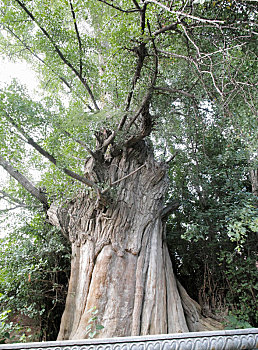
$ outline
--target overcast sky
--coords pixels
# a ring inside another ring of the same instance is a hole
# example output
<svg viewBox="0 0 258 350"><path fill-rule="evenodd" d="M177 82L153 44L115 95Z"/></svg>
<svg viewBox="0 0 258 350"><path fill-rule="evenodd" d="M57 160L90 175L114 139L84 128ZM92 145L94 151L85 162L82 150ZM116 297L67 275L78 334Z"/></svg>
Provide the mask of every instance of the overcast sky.
<svg viewBox="0 0 258 350"><path fill-rule="evenodd" d="M8 62L8 60L0 58L0 83L2 87L4 83L10 83L13 78L14 78L18 79L21 83L26 85L31 93L33 91L37 86L37 80L35 75L33 72L25 62L16 63Z"/></svg>
<svg viewBox="0 0 258 350"><path fill-rule="evenodd" d="M11 83L12 79L16 78L19 82L27 86L29 93L33 94L35 89L37 88L37 81L36 76L33 72L25 62L15 63L10 62L7 60L0 57L0 87L4 87L4 85ZM4 185L8 177L6 171L0 167L0 190ZM5 234L5 228L0 226L0 237L3 237ZM4 201L0 201L0 208L6 207Z"/></svg>

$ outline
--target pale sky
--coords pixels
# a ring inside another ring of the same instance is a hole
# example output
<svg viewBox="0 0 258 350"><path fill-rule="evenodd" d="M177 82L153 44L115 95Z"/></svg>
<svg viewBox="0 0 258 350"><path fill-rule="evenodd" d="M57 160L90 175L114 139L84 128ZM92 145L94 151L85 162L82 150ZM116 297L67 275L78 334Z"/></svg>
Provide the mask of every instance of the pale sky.
<svg viewBox="0 0 258 350"><path fill-rule="evenodd" d="M26 85L29 91L29 92L33 93L34 89L38 88L37 87L37 79L35 74L25 62L14 63L0 57L0 84L2 87L4 83L10 83L13 78L15 78L21 82L22 84Z"/></svg>
<svg viewBox="0 0 258 350"><path fill-rule="evenodd" d="M11 84L12 79L16 78L20 83L26 85L27 89L30 94L34 94L36 88L37 90L37 83L38 85L37 79L35 74L25 62L17 62L19 63L8 62L8 60L0 57L0 87L4 87L5 84ZM0 190L8 178L6 171L0 166ZM0 237L3 237L5 234L5 228L0 226ZM6 208L6 201L0 201L0 208Z"/></svg>

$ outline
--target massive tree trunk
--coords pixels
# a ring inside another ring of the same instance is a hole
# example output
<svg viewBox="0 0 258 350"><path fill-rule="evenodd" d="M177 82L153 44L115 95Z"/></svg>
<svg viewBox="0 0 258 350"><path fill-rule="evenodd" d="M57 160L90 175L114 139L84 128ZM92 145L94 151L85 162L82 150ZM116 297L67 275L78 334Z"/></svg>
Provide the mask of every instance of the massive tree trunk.
<svg viewBox="0 0 258 350"><path fill-rule="evenodd" d="M59 208L50 207L49 216L53 223L60 225L65 234L67 234L72 245L71 273L65 310L63 315L58 339L79 339L87 337L86 328L91 314L87 311L95 306L98 310L98 322L105 327L97 337L106 337L181 332L192 330L210 329L200 322L200 312L194 303L187 295L182 287L178 288L166 244L164 214L164 198L167 188L166 166L155 161L150 147L142 140L131 148L125 149L115 156L106 156L100 162L92 158L86 163L86 176L99 183L116 183L104 198L89 190L83 191L73 200Z"/></svg>

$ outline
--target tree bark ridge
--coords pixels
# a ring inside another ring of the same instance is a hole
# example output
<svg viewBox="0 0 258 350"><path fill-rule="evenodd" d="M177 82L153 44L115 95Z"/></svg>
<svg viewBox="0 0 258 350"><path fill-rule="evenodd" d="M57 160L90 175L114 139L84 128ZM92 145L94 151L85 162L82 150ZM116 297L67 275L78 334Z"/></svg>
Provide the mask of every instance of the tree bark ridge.
<svg viewBox="0 0 258 350"><path fill-rule="evenodd" d="M101 179L117 182L117 186L109 194L109 198L98 198L93 192L83 191L72 201L68 203L62 209L58 209L55 217L52 211L53 222L59 219L59 224L69 237L72 244L72 258L71 275L65 311L62 320L58 339L80 339L88 337L86 329L91 316L89 310L93 307L98 308L98 323L105 327L97 337L106 337L184 332L190 330L188 326L165 240L165 224L161 214L168 182L166 174L166 165L155 162L153 155L144 141L131 148L125 149L121 155L99 165L93 158L86 163L86 176L92 176Z"/></svg>

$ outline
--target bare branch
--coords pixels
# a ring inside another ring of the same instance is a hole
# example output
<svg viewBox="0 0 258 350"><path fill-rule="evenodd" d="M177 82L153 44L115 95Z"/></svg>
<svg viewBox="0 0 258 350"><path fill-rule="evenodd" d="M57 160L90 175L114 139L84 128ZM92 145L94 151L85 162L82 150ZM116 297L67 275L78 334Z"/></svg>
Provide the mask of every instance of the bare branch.
<svg viewBox="0 0 258 350"><path fill-rule="evenodd" d="M154 90L159 91L161 91L171 93L178 93L186 96L192 98L196 97L195 96L183 90L170 88L168 87L154 87Z"/></svg>
<svg viewBox="0 0 258 350"><path fill-rule="evenodd" d="M222 98L222 99L224 98L223 94L220 90L216 83L216 82L213 72L212 73L213 67L213 63L211 58L209 56L210 64L210 70L208 71L203 71L200 73L207 73L211 76L213 84L216 90Z"/></svg>
<svg viewBox="0 0 258 350"><path fill-rule="evenodd" d="M181 58L187 61L192 63L195 67L197 71L199 77L205 90L206 91L208 96L211 96L211 91L208 90L203 79L203 75L204 73L209 74L212 80L212 82L216 90L223 99L223 94L218 87L215 80L212 70L212 64L210 67L210 71L205 70L201 70L201 69L198 62L191 57L186 56L182 55L174 54L176 53L161 50L157 50L161 53L162 53L167 56L171 56L177 58Z"/></svg>
<svg viewBox="0 0 258 350"><path fill-rule="evenodd" d="M169 25L165 26L164 26L158 30L154 32L153 33L154 36L156 36L165 32L168 31L177 29L177 26L178 22L176 22Z"/></svg>
<svg viewBox="0 0 258 350"><path fill-rule="evenodd" d="M118 6L112 4L104 0L97 0L111 7L124 13L140 12L139 11L139 9L131 9L125 10Z"/></svg>
<svg viewBox="0 0 258 350"><path fill-rule="evenodd" d="M185 34L185 35L190 42L192 43L195 48L197 52L198 57L201 59L201 53L199 48L192 38L191 38L182 22L180 20L180 24L183 29L183 30Z"/></svg>

